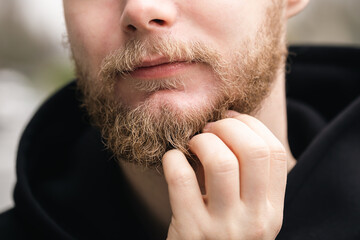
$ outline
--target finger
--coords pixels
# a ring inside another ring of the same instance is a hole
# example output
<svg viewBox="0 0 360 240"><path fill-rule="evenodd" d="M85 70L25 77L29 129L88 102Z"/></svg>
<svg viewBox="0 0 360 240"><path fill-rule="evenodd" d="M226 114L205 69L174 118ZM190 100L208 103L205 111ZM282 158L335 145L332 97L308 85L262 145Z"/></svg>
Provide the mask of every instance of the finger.
<svg viewBox="0 0 360 240"><path fill-rule="evenodd" d="M171 150L164 155L162 160L165 177L166 181L168 185L170 202L174 218L189 218L190 221L193 216L198 213L202 214L201 211L204 211L205 207L199 187L196 176L192 168L188 162L184 154L177 150Z"/></svg>
<svg viewBox="0 0 360 240"><path fill-rule="evenodd" d="M231 150L239 160L240 166L240 192L241 200L247 205L255 207L263 206L265 202L266 197L269 173L269 150L264 140L262 139L252 130L245 124L238 120L231 118L227 118L207 125L203 132L210 132L218 136Z"/></svg>
<svg viewBox="0 0 360 240"><path fill-rule="evenodd" d="M239 114L232 116L241 121L251 128L255 132L266 142L270 149L270 168L269 179L268 198L274 205L279 206L283 206L286 185L287 173L287 157L285 149L281 143L274 135L262 122L255 118L248 115L237 113Z"/></svg>
<svg viewBox="0 0 360 240"><path fill-rule="evenodd" d="M214 134L204 133L203 134L199 134L192 138L189 143L190 150L199 158L204 168L205 176L205 184L208 206L209 211L219 214L225 214L229 210L233 209L234 206L240 202L239 177L239 166L237 158L229 148Z"/></svg>

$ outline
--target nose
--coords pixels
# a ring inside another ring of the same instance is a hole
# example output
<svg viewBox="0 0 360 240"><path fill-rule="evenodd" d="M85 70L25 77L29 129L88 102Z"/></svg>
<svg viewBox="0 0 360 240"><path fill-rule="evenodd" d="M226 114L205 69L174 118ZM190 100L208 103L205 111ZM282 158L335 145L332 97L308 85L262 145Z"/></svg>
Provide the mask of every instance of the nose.
<svg viewBox="0 0 360 240"><path fill-rule="evenodd" d="M127 0L125 4L123 12L121 18L121 24L124 31L128 33L158 31L169 28L173 25L175 21L177 16L177 12L176 7L172 0Z"/></svg>

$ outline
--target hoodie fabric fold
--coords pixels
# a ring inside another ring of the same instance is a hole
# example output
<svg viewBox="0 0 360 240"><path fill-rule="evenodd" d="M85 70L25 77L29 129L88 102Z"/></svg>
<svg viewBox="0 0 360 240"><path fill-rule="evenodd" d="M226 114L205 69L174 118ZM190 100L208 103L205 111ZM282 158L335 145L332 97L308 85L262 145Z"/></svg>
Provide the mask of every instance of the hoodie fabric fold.
<svg viewBox="0 0 360 240"><path fill-rule="evenodd" d="M98 131L90 125L87 114L80 106L80 96L76 88L76 83L72 82L56 93L42 105L30 122L24 132L19 145L17 161L17 182L14 192L15 207L0 215L0 239L154 239L150 227L145 225L144 217L146 213L136 195L127 183L118 165L110 153L106 150ZM297 164L288 175L285 203L283 226L277 238L281 240L311 239L342 240L360 238L360 49L352 48L316 47L295 47L290 49L289 65L291 69L287 75L288 130L290 147L297 160Z"/></svg>

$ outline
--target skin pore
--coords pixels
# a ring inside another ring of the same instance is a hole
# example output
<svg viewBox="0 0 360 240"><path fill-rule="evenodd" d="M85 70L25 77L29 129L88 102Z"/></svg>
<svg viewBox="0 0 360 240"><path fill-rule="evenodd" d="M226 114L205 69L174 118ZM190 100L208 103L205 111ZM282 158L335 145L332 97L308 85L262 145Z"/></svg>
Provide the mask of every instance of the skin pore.
<svg viewBox="0 0 360 240"><path fill-rule="evenodd" d="M112 103L121 103L128 109L134 109L145 100L149 100L150 114L157 116L161 105L165 102L172 112L188 112L192 109L205 109L209 103L215 101L217 92L220 88L218 84L220 78L207 61L197 63L189 62L175 66L170 64L172 68L156 67L151 71L147 68L164 60L153 51L146 52L139 62L134 64L126 60L125 71L133 72L132 76L124 79L136 78L141 81L166 78L173 79L180 75L184 89L154 91L151 95L133 86L132 81L116 80L107 85L103 79L112 79L119 69L118 65L108 72L107 78L103 77L104 59L134 39L143 42L157 37L168 36L186 43L194 40L203 43L216 51L230 68L234 62L233 53L235 49L239 49L240 57L255 54L254 58L237 58L239 64L243 64L244 76L250 76L253 68L244 68L246 62L258 63L249 66L265 66L269 61L257 62L256 51L246 52L247 48L260 45L255 37L269 16L266 12L271 4L283 2L277 10L281 19L278 23L280 33L278 41L280 49L286 45L284 40L286 19L294 15L306 6L307 1L297 0L258 0L254 1L234 0L201 0L197 1L185 0L96 0L89 1L74 0L64 0L65 17L72 51L80 78L83 92L100 105L110 99ZM126 177L159 229L160 236L167 232L170 223L169 237L181 235L181 229L173 220L177 209L173 200L171 191L175 189L171 184L170 166L167 159L172 158L174 165L182 156L170 153L163 159L166 163L165 172L167 179L155 169L120 160L120 165ZM279 61L271 76L271 83L259 102L257 108L244 112L259 120L272 132L271 141L264 140L272 146L282 146L286 152L287 172L297 163L291 154L287 138L285 87L285 78L283 61ZM207 140L201 139L204 134L199 134L200 137L191 140L190 148L196 153L207 147ZM229 116L256 128L254 132L263 127L249 119L235 115ZM209 146L221 139L226 143L227 139L218 135L215 128L209 132L219 137L212 142L208 142ZM205 169L205 175L212 172L207 170L207 164L202 157L200 160ZM179 162L179 169L187 167ZM283 179L279 187L283 190L284 178ZM229 108L242 113L241 109ZM147 70L134 72L138 68ZM273 236L276 230L268 232ZM245 78L239 78L243 84ZM99 98L101 92L106 93ZM103 109L96 113L104 113ZM200 185L206 185L200 180ZM98 104L96 109L102 108ZM235 154L236 149L231 148ZM207 182L211 177L206 177ZM281 50L276 54L282 54ZM244 69L249 69L248 73Z"/></svg>

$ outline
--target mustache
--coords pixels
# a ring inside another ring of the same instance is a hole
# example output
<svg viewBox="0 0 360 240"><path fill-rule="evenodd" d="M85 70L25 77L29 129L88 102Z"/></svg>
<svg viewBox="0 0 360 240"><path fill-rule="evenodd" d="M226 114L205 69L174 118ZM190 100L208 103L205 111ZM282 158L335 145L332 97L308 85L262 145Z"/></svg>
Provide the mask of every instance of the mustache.
<svg viewBox="0 0 360 240"><path fill-rule="evenodd" d="M126 76L140 66L144 60L150 56L154 56L165 57L170 63L179 61L191 63L203 63L209 65L216 70L219 66L221 57L218 52L204 43L197 41L184 41L167 36L169 37L154 37L143 40L139 40L133 39L126 43L124 47L116 50L111 53L104 58L101 65L100 76L103 78L113 78L119 76Z"/></svg>

